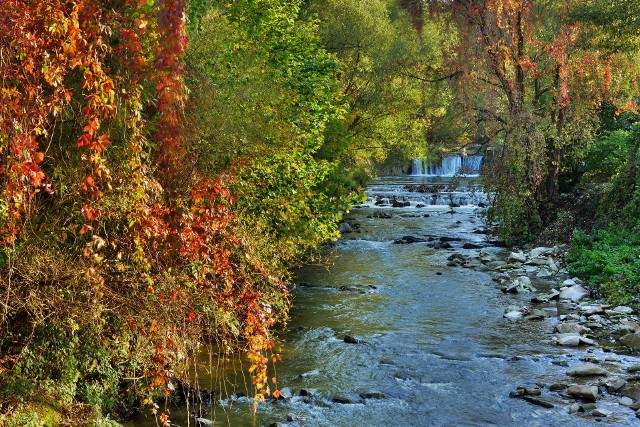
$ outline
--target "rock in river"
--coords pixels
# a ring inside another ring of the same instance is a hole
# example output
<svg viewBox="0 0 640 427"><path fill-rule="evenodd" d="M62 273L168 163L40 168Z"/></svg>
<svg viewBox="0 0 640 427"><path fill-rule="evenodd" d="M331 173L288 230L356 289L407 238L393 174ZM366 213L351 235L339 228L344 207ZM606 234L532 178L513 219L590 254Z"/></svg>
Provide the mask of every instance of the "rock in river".
<svg viewBox="0 0 640 427"><path fill-rule="evenodd" d="M408 244L415 243L426 242L426 240L418 237L412 236L404 236L399 239L395 239L393 243L398 244Z"/></svg>
<svg viewBox="0 0 640 427"><path fill-rule="evenodd" d="M584 401L592 402L596 401L598 393L598 389L596 386L580 385L575 385L570 387L567 391L569 395L577 398Z"/></svg>
<svg viewBox="0 0 640 427"><path fill-rule="evenodd" d="M640 334L636 333L625 334L621 339L620 337L620 342L624 345L635 351L640 351Z"/></svg>
<svg viewBox="0 0 640 427"><path fill-rule="evenodd" d="M563 300L570 300L576 302L590 295L590 291L577 284L563 289L561 292L559 297Z"/></svg>
<svg viewBox="0 0 640 427"><path fill-rule="evenodd" d="M567 371L567 374L571 376L607 376L607 371L596 365L591 363L588 363L583 365L573 368Z"/></svg>

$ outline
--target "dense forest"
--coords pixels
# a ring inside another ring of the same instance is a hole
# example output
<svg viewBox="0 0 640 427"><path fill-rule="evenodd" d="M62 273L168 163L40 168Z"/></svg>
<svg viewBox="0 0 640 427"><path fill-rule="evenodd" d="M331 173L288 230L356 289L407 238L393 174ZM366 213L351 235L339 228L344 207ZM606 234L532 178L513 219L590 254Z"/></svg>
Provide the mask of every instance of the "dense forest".
<svg viewBox="0 0 640 427"><path fill-rule="evenodd" d="M2 0L0 10L0 426L101 424L106 418L123 419L142 406L167 426L170 422L161 402L189 380L197 354L207 347L218 353L246 356L256 404L279 391L274 368L282 357L273 351L276 332L287 325L293 267L320 257L322 246L339 238L338 223L352 205L362 200L362 187L375 175L407 172L411 159L436 159L461 149L486 156L481 178L489 198L486 223L505 244L570 242L569 269L612 303L639 304L640 290L640 137L637 70L640 59L640 1L568 0L225 0Z"/></svg>

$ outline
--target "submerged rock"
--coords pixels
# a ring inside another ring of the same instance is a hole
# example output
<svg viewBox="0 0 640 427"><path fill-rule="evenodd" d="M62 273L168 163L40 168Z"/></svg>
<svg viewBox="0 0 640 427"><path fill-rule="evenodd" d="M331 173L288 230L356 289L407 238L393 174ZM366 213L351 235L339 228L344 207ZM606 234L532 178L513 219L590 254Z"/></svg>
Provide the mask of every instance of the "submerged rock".
<svg viewBox="0 0 640 427"><path fill-rule="evenodd" d="M426 242L426 239L407 235L409 236L404 236L399 239L394 240L393 244L408 244Z"/></svg>
<svg viewBox="0 0 640 427"><path fill-rule="evenodd" d="M381 392L374 391L370 392L365 392L360 394L361 399L385 399L386 395Z"/></svg>

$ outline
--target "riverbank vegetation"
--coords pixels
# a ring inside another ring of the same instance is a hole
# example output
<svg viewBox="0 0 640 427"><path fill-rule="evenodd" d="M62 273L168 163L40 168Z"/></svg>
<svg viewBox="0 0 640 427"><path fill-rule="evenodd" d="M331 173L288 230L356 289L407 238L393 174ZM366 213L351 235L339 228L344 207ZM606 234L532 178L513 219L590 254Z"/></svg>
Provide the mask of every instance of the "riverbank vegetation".
<svg viewBox="0 0 640 427"><path fill-rule="evenodd" d="M275 329L286 325L292 267L310 259L321 245L338 238L337 221L361 196L362 185L375 173L404 173L411 158L434 159L460 148L486 156L482 182L491 196L487 219L504 242L518 245L538 239L572 240L569 268L612 301L630 303L639 297L640 183L637 67L639 50L638 2L568 1L272 0L112 0L44 1L8 0L0 3L0 241L0 425L89 424L103 416L122 417L145 405L169 423L161 401L189 378L197 354L209 343L221 354L245 354L256 402L278 391L272 367L280 357L272 353Z"/></svg>

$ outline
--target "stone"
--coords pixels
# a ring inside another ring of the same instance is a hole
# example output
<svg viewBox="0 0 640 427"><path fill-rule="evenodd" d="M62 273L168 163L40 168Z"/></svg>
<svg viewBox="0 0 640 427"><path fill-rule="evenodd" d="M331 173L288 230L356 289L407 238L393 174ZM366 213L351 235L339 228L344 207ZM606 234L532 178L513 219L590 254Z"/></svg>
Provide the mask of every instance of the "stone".
<svg viewBox="0 0 640 427"><path fill-rule="evenodd" d="M567 375L574 376L607 376L607 371L596 365L591 363L589 363L567 370Z"/></svg>
<svg viewBox="0 0 640 427"><path fill-rule="evenodd" d="M522 397L522 399L536 405L546 408L550 409L555 407L555 405L551 402L545 399L535 396L526 395Z"/></svg>
<svg viewBox="0 0 640 427"><path fill-rule="evenodd" d="M523 286L531 286L531 281L529 277L527 276L519 276L516 280L520 282Z"/></svg>
<svg viewBox="0 0 640 427"><path fill-rule="evenodd" d="M335 396L337 397L333 397L332 401L335 403L342 404L353 404L357 403L355 400L350 397L346 396Z"/></svg>
<svg viewBox="0 0 640 427"><path fill-rule="evenodd" d="M404 236L399 239L394 240L393 244L408 244L426 242L426 240L425 239L413 236Z"/></svg>
<svg viewBox="0 0 640 427"><path fill-rule="evenodd" d="M628 367L627 370L629 372L636 372L640 371L640 364L635 364L633 365Z"/></svg>
<svg viewBox="0 0 640 427"><path fill-rule="evenodd" d="M278 399L278 400L283 399L289 399L293 397L293 394L291 388L287 387L285 387L280 390L280 396Z"/></svg>
<svg viewBox="0 0 640 427"><path fill-rule="evenodd" d="M573 279L567 279L562 282L562 286L564 286L568 287L573 286L577 284Z"/></svg>
<svg viewBox="0 0 640 427"><path fill-rule="evenodd" d="M471 243L465 243L462 248L465 249L479 249L483 246L475 244Z"/></svg>
<svg viewBox="0 0 640 427"><path fill-rule="evenodd" d="M532 258L537 258L543 255L545 255L551 252L552 250L551 248L545 247L539 247L532 249L529 253L529 257Z"/></svg>
<svg viewBox="0 0 640 427"><path fill-rule="evenodd" d="M605 308L601 305L594 305L592 306L586 306L582 307L582 312L587 316L595 315L600 314L604 314L605 310Z"/></svg>
<svg viewBox="0 0 640 427"><path fill-rule="evenodd" d="M586 345L591 346L595 345L595 341L591 339L587 338L583 336L580 336L580 344L582 345Z"/></svg>
<svg viewBox="0 0 640 427"><path fill-rule="evenodd" d="M568 388L569 386L569 385L561 383L553 383L549 388L550 391L556 392L564 390Z"/></svg>
<svg viewBox="0 0 640 427"><path fill-rule="evenodd" d="M630 397L622 396L618 401L619 404L625 406L629 406L633 405L634 402L633 399L629 398Z"/></svg>
<svg viewBox="0 0 640 427"><path fill-rule="evenodd" d="M512 252L508 258L508 262L511 263L517 262L518 263L523 263L527 261L526 257L523 252L519 251L521 252Z"/></svg>
<svg viewBox="0 0 640 427"><path fill-rule="evenodd" d="M353 228L352 227L349 223L345 222L343 222L338 225L338 231L342 234L352 233L353 232Z"/></svg>
<svg viewBox="0 0 640 427"><path fill-rule="evenodd" d="M576 322L564 322L557 324L554 328L556 332L563 334L570 333L574 333L581 334L587 332L591 330Z"/></svg>
<svg viewBox="0 0 640 427"><path fill-rule="evenodd" d="M533 309L526 317L525 315L525 320L542 320L546 318L547 316L545 311L537 309Z"/></svg>
<svg viewBox="0 0 640 427"><path fill-rule="evenodd" d="M545 258L537 258L530 260L528 263L531 265L540 266L548 266L549 264L549 260Z"/></svg>
<svg viewBox="0 0 640 427"><path fill-rule="evenodd" d="M503 316L503 317L511 320L515 320L519 319L523 317L523 313L520 311L507 311Z"/></svg>
<svg viewBox="0 0 640 427"><path fill-rule="evenodd" d="M580 385L575 385L568 388L567 392L569 395L584 401L591 402L596 401L598 394L598 389L596 386Z"/></svg>
<svg viewBox="0 0 640 427"><path fill-rule="evenodd" d="M360 342L361 341L349 335L345 335L344 339L343 339L345 343L354 344L359 344Z"/></svg>
<svg viewBox="0 0 640 427"><path fill-rule="evenodd" d="M635 351L640 351L640 334L636 333L629 333L631 334L627 334L620 338L620 343L631 349Z"/></svg>
<svg viewBox="0 0 640 427"><path fill-rule="evenodd" d="M618 306L613 309L613 310L615 313L622 314L631 314L635 311L630 307L626 306Z"/></svg>
<svg viewBox="0 0 640 427"><path fill-rule="evenodd" d="M370 392L365 392L360 394L361 399L385 399L386 395L381 392L374 391Z"/></svg>
<svg viewBox="0 0 640 427"><path fill-rule="evenodd" d="M620 392L622 396L625 396L630 398L636 401L640 400L640 383L636 382L628 382L628 383L624 385Z"/></svg>
<svg viewBox="0 0 640 427"><path fill-rule="evenodd" d="M601 408L597 408L593 410L592 415L595 417L608 417L612 415L613 413L612 411L605 409Z"/></svg>
<svg viewBox="0 0 640 427"><path fill-rule="evenodd" d="M640 330L640 324L636 322L625 320L620 320L620 325L625 327L629 329L632 332L636 332Z"/></svg>
<svg viewBox="0 0 640 427"><path fill-rule="evenodd" d="M204 418L199 417L201 418L195 418L196 426L201 427L208 426L212 426L214 425L214 421Z"/></svg>
<svg viewBox="0 0 640 427"><path fill-rule="evenodd" d="M557 344L563 346L580 346L580 335L576 333L564 333L556 335L555 339Z"/></svg>
<svg viewBox="0 0 640 427"><path fill-rule="evenodd" d="M575 403L571 405L569 409L569 414L573 414L578 412L580 410L581 406L581 404L579 403Z"/></svg>
<svg viewBox="0 0 640 427"><path fill-rule="evenodd" d="M564 288L561 292L559 296L560 299L565 300L567 299L576 302L590 295L590 292L581 286L577 284L567 288Z"/></svg>
<svg viewBox="0 0 640 427"><path fill-rule="evenodd" d="M582 404L580 408L580 412L587 412L596 409L596 407L595 403L584 403L586 404Z"/></svg>

